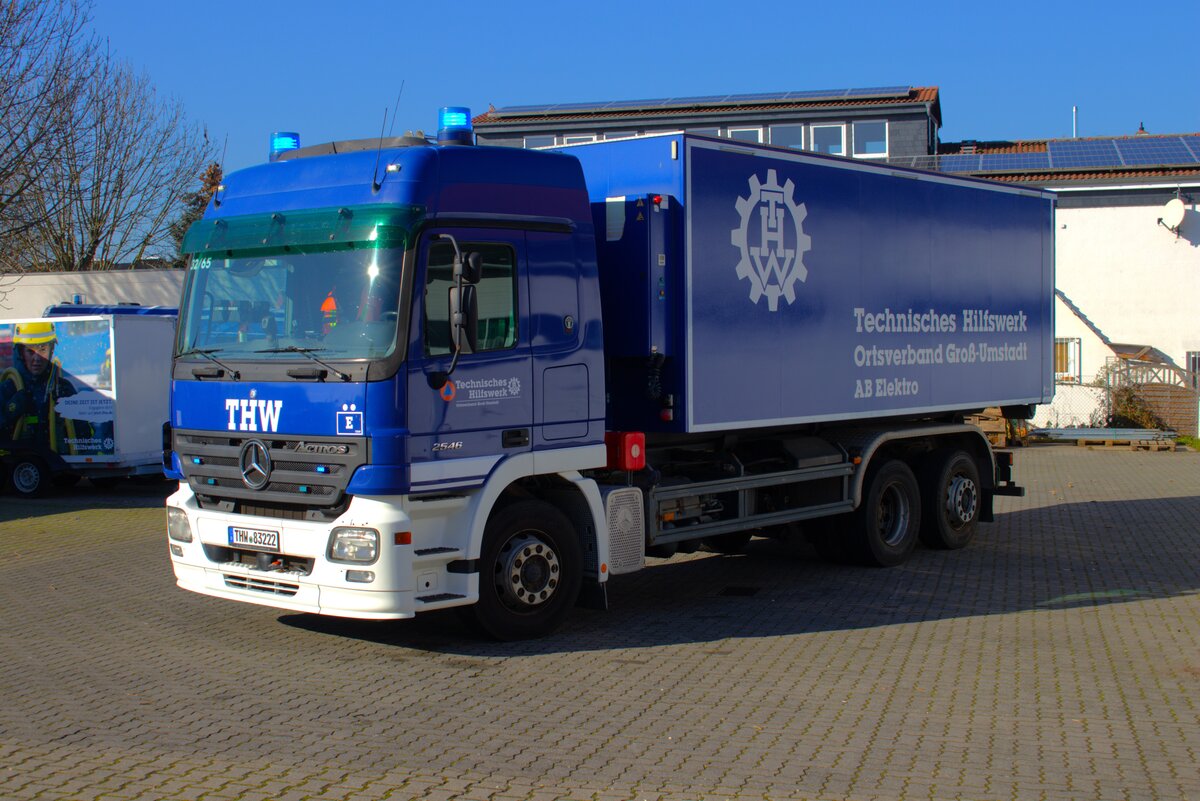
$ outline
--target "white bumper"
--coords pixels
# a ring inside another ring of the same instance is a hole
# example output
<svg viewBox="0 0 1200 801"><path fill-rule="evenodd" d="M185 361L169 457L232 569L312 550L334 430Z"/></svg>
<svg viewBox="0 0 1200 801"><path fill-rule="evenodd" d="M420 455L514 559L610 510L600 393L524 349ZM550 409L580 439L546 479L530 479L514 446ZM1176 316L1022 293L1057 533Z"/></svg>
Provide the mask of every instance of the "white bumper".
<svg viewBox="0 0 1200 801"><path fill-rule="evenodd" d="M446 547L445 532L414 531L416 527L404 508L404 498L375 499L355 497L345 513L330 524L231 514L201 509L189 487L183 485L165 503L186 512L192 533L192 542L169 541L174 571L180 588L215 597L300 612L364 619L393 619L414 617L416 612L470 603L477 598L477 575L448 571L450 562L464 558L464 547ZM232 559L229 549L230 526L279 532L280 552L291 559L310 560L310 571L261 568ZM371 564L336 563L327 557L332 529L341 526L371 527L381 533L378 558ZM372 575L369 582L362 581L364 572ZM359 581L347 578L357 572Z"/></svg>

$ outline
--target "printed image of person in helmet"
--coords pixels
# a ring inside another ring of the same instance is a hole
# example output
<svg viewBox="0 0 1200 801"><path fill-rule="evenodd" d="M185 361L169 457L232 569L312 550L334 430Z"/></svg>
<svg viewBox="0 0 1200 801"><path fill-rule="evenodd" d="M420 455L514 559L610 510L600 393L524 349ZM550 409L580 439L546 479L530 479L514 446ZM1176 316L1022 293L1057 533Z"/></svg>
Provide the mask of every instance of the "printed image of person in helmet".
<svg viewBox="0 0 1200 801"><path fill-rule="evenodd" d="M92 437L92 427L85 421L64 418L55 408L59 399L75 395L76 388L53 355L58 341L54 325L47 320L15 324L13 328L13 364L0 374L0 441L37 450L47 449L60 455L76 453L75 441Z"/></svg>

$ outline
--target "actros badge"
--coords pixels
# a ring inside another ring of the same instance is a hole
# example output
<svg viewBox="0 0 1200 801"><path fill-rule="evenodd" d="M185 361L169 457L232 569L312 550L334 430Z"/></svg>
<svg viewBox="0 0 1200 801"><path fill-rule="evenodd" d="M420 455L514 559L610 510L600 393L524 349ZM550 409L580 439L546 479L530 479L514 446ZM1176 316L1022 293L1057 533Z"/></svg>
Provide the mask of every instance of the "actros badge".
<svg viewBox="0 0 1200 801"><path fill-rule="evenodd" d="M790 178L780 187L776 170L768 169L766 183L761 182L757 174L749 177L750 195L745 198L738 197L736 208L740 216L740 225L731 232L731 243L740 249L741 259L737 267L737 276L750 282L750 300L757 304L765 294L770 312L777 312L781 295L790 306L796 299L794 283L806 281L807 271L802 258L811 246L811 238L802 230L807 211L804 204L796 204L793 199L794 183Z"/></svg>

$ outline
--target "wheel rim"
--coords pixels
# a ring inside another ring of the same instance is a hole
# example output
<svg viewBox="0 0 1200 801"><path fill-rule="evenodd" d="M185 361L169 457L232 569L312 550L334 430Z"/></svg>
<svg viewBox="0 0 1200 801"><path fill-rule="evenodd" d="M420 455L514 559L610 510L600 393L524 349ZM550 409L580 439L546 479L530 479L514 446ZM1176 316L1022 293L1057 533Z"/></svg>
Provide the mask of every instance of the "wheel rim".
<svg viewBox="0 0 1200 801"><path fill-rule="evenodd" d="M883 491L879 502L876 524L880 539L885 545L893 547L902 543L908 535L912 512L908 497L898 484L889 484Z"/></svg>
<svg viewBox="0 0 1200 801"><path fill-rule="evenodd" d="M559 556L551 545L535 532L522 532L513 536L501 549L495 567L495 584L501 599L508 607L517 611L530 611L547 603L555 594L559 586L561 567Z"/></svg>
<svg viewBox="0 0 1200 801"><path fill-rule="evenodd" d="M22 462L15 467L12 473L12 479L14 488L18 491L24 493L36 492L41 482L41 472L37 466L28 462Z"/></svg>
<svg viewBox="0 0 1200 801"><path fill-rule="evenodd" d="M946 508L950 524L955 528L960 528L970 523L975 517L978 506L978 492L975 482L966 476L955 475L950 483L947 491Z"/></svg>

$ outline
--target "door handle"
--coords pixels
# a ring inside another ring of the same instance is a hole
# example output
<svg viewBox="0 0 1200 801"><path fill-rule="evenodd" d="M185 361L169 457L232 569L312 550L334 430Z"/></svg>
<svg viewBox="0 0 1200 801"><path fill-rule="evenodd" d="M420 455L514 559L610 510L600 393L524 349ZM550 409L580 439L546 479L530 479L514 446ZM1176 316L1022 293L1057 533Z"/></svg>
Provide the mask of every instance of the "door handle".
<svg viewBox="0 0 1200 801"><path fill-rule="evenodd" d="M529 445L530 440L529 433L529 429L514 429L510 430L505 430L502 434L502 446L505 448L524 447Z"/></svg>

